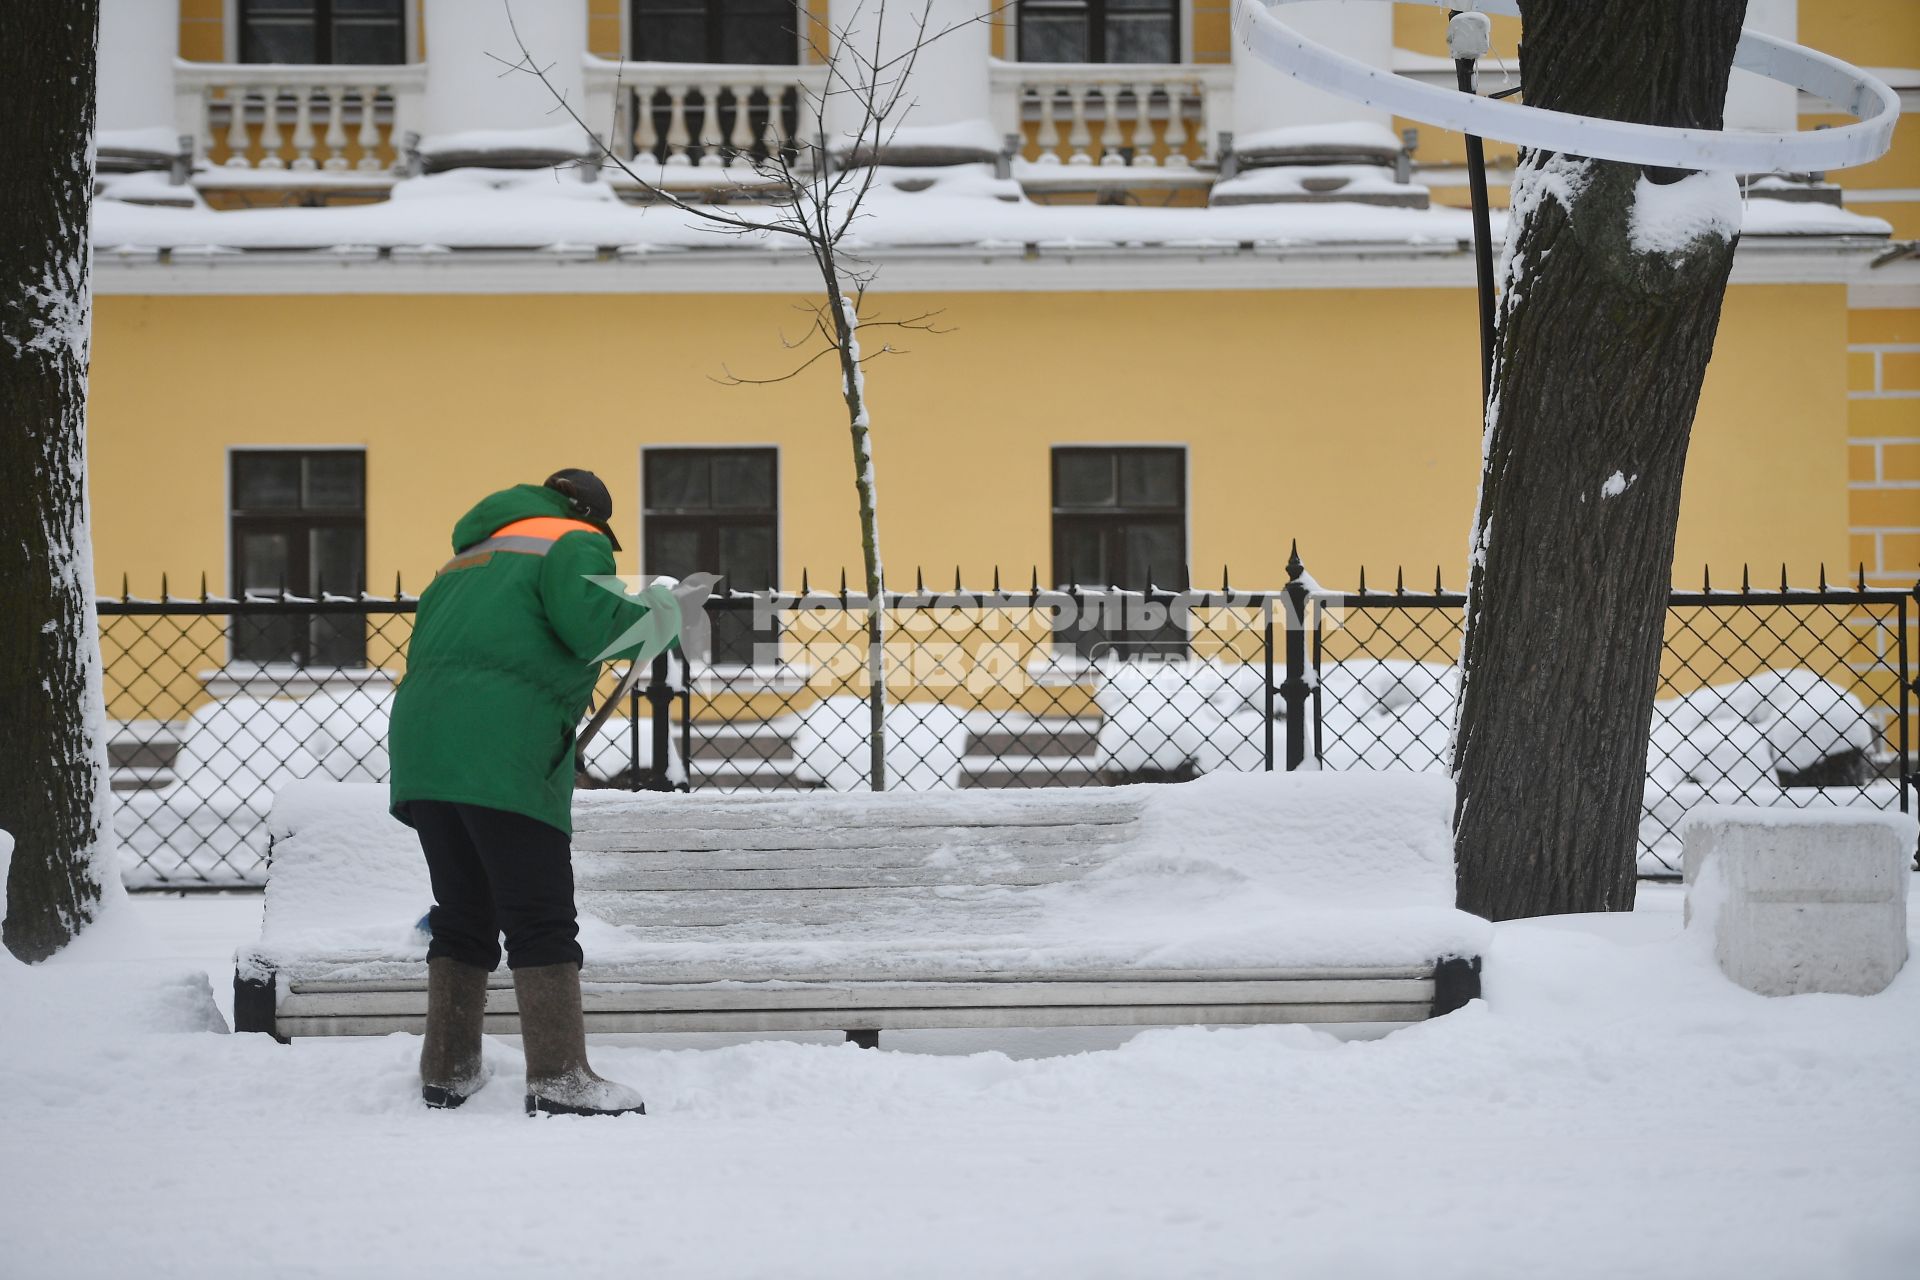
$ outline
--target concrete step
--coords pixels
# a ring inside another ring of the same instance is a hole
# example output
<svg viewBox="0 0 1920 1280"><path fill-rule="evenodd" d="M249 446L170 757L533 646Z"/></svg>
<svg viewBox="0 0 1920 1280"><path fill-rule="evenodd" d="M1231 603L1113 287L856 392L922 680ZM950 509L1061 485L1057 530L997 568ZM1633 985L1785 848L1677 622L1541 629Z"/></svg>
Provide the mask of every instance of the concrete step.
<svg viewBox="0 0 1920 1280"><path fill-rule="evenodd" d="M958 775L958 785L963 788L992 789L1099 785L1102 781L1097 768L1091 760L1071 758L1057 759L1034 757L1019 761L986 757L968 757L962 761Z"/></svg>
<svg viewBox="0 0 1920 1280"><path fill-rule="evenodd" d="M1098 723L1081 720L1057 720L969 730L966 751L968 756L1005 757L1070 758L1094 754L1098 744Z"/></svg>

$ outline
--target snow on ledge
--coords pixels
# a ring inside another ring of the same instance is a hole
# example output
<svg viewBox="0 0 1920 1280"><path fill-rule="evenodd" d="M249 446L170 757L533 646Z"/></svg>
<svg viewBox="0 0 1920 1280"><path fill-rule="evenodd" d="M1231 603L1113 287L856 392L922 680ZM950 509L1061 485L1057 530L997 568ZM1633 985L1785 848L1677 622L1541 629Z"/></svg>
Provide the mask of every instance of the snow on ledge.
<svg viewBox="0 0 1920 1280"><path fill-rule="evenodd" d="M573 170L497 170L473 168L396 181L387 202L350 206L233 210L146 207L104 197L94 204L94 242L101 246L170 250L213 246L238 250L309 250L350 243L389 251L439 245L448 249L537 250L559 243L636 252L681 249L765 251L774 241L772 234L718 234L710 225L670 207L623 204L608 181L583 182ZM1384 207L1348 202L1164 208L1035 204L1014 181L994 178L991 165L965 165L934 169L880 168L863 217L846 243L856 251L967 249L1010 246L1108 246L1124 250L1213 244L1237 246L1456 247L1471 240L1471 220L1465 209ZM1746 235L1885 237L1889 224L1822 204L1750 199L1742 210ZM773 217L764 206L736 205L730 211L748 219ZM1505 218L1496 210L1495 233L1502 234Z"/></svg>

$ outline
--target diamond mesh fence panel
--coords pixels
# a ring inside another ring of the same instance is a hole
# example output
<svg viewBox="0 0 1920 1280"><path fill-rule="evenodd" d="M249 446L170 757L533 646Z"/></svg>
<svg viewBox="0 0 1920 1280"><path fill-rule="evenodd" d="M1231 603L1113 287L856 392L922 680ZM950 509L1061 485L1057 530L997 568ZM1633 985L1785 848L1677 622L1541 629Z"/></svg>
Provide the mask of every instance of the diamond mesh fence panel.
<svg viewBox="0 0 1920 1280"><path fill-rule="evenodd" d="M1023 591L889 593L878 627L885 693L880 752L874 751L874 617L858 593L737 593L709 601L713 650L654 667L581 756L580 785L711 790L869 789L1016 788L1178 781L1221 770L1285 769L1290 747L1309 765L1326 769L1447 768L1464 598L1454 592L1316 592L1288 645L1288 592ZM413 625L413 599L100 602L118 829L130 886L180 888L260 884L265 878L266 815L276 789L299 779L386 782L386 717ZM1901 807L1911 735L1910 598L1900 591L1675 593L1649 754L1641 871L1671 876L1679 867L1678 821L1701 802ZM277 645L305 661L238 662ZM621 672L608 666L594 704L613 695Z"/></svg>
<svg viewBox="0 0 1920 1280"><path fill-rule="evenodd" d="M1670 599L1661 672L1648 749L1648 773L1640 835L1642 875L1668 879L1681 873L1681 819L1702 802L1779 806L1857 805L1904 810L1903 778L1910 767L1912 687L1907 651L1913 601L1905 592L1867 589L1736 591L1675 592ZM1364 592L1323 598L1316 611L1314 645L1319 734L1314 752L1324 768L1447 768L1465 598L1458 593Z"/></svg>
<svg viewBox="0 0 1920 1280"><path fill-rule="evenodd" d="M293 781L318 780L383 783L388 780L387 727L392 693L403 671L417 603L411 598L328 598L318 601L290 599L102 600L98 602L109 732L108 756L124 879L130 888L222 888L262 884L266 876L267 816L275 791ZM651 736L630 707L612 718L588 752L581 780L588 785L645 785L653 779ZM616 672L607 670L596 693L596 705L615 690ZM243 660L236 654L287 653L287 661Z"/></svg>
<svg viewBox="0 0 1920 1280"><path fill-rule="evenodd" d="M1015 788L1181 779L1219 768L1262 769L1271 757L1263 598L1217 592L965 591L890 594L878 623L885 694L876 754L871 637L877 626L865 597L844 593L735 595L709 604L715 634L753 635L753 659L736 665L694 664L690 783L698 789L869 789L877 771L888 789Z"/></svg>

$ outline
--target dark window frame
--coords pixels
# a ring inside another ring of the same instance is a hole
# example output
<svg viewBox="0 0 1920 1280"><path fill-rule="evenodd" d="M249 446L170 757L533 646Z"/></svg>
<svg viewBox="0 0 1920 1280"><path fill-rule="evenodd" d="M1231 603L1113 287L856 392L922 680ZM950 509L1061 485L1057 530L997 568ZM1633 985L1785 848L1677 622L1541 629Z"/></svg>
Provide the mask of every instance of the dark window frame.
<svg viewBox="0 0 1920 1280"><path fill-rule="evenodd" d="M1107 0L1016 0L1015 27L1016 51L1020 61L1030 60L1029 41L1024 36L1029 9L1056 11L1082 10L1086 13L1088 47L1086 65L1108 63L1108 19L1112 11ZM1168 64L1180 64L1184 61L1185 11L1182 0L1163 0L1171 31L1169 56L1162 61ZM1153 11L1143 8L1117 10L1118 12L1139 14Z"/></svg>
<svg viewBox="0 0 1920 1280"><path fill-rule="evenodd" d="M642 451L640 558L645 573L671 572L677 577L695 569L723 574L714 590L725 593L737 585L719 558L723 528L750 528L765 534L768 551L765 588L778 589L781 548L780 511L780 455L778 447L754 445L690 445L682 446L646 446ZM778 644L777 629L752 627L753 612L730 608L712 611L713 651L708 660L717 665L753 665L754 651ZM700 507L671 507L654 505L651 478L655 459L665 455L704 458L709 468L707 505ZM712 461L721 456L741 457L747 455L765 458L769 468L768 499L764 505L721 505L714 500ZM663 566L654 548L655 533L694 531L699 547L691 566Z"/></svg>
<svg viewBox="0 0 1920 1280"><path fill-rule="evenodd" d="M724 31L728 19L759 15L728 14L726 0L685 0L684 9L701 8L705 20L704 55L697 63L727 64L727 60L721 57ZM626 42L630 57L637 61L660 61L655 52L645 48L643 35L647 15L642 12L648 0L629 0L626 8L627 24ZM801 35L803 20L800 0L796 0L791 7L790 28L788 32L789 55L786 61L756 65L778 66L801 65Z"/></svg>
<svg viewBox="0 0 1920 1280"><path fill-rule="evenodd" d="M364 446L306 448L235 447L228 450L227 469L228 491L229 594L237 598L317 597L323 589L328 595L358 595L366 586L368 459ZM349 667L365 666L364 623L357 615L288 614L259 617L235 615L229 637L231 657L237 662ZM300 460L302 497L298 506L251 507L242 505L242 469L252 459L265 456ZM358 506L310 506L306 504L307 464L313 457L346 455L360 460ZM322 582L312 557L311 533L334 528L359 531L359 562L353 582ZM288 567L281 585L250 588L244 581L243 541L248 534L283 534L286 538Z"/></svg>
<svg viewBox="0 0 1920 1280"><path fill-rule="evenodd" d="M391 26L395 33L395 56L390 62L345 64L336 64L334 53L337 14L334 0L313 0L314 60L310 65L404 65L409 61L410 43L409 0L392 0L393 12ZM250 26L259 19L253 12L253 0L237 0L234 11L236 36L235 51L239 62L252 64L255 60L249 57Z"/></svg>
<svg viewBox="0 0 1920 1280"><path fill-rule="evenodd" d="M1135 592L1150 586L1176 592L1187 588L1191 553L1188 448L1177 445L1072 445L1055 445L1050 452L1049 495L1054 582L1057 588L1117 588ZM1102 648L1129 657L1179 658L1188 653L1184 631L1172 618L1163 626L1137 635L1128 628L1083 628L1076 618L1073 630L1058 637L1059 646L1089 657ZM1061 501L1061 463L1068 455L1090 456L1105 455L1114 467L1111 503L1069 504ZM1119 469L1123 455L1165 458L1173 463L1173 501L1164 504L1124 503ZM1145 523L1175 531L1180 546L1177 565L1127 565L1126 537L1128 530ZM1103 561L1123 564L1122 572L1108 574L1119 581L1098 583L1069 581L1069 538L1092 531L1101 543Z"/></svg>

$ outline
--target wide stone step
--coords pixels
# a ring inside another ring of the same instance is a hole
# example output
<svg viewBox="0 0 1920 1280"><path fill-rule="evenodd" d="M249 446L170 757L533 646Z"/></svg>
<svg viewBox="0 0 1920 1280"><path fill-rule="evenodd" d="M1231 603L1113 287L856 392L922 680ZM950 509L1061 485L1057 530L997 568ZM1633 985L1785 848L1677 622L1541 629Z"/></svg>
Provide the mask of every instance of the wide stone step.
<svg viewBox="0 0 1920 1280"><path fill-rule="evenodd" d="M959 787L973 789L991 789L1098 786L1102 781L1099 770L1092 761L1070 758L1059 760L1037 757L1022 761L999 759L968 759L963 761L959 773Z"/></svg>
<svg viewBox="0 0 1920 1280"><path fill-rule="evenodd" d="M1061 721L969 731L967 755L982 757L1016 757L1070 758L1093 754L1098 748L1098 725L1080 721Z"/></svg>

